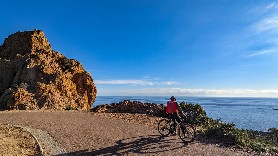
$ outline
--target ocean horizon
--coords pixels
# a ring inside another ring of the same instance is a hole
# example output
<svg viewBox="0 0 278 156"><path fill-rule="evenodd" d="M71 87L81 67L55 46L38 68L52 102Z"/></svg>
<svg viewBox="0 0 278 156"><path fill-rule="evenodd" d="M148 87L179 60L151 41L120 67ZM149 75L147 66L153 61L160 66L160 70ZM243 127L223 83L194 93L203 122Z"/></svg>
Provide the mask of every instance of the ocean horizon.
<svg viewBox="0 0 278 156"><path fill-rule="evenodd" d="M194 97L180 96L176 96L178 104L183 101L196 104L197 103L203 107L206 112L208 117L215 119L221 119L221 121L228 123L234 123L237 128L246 129L250 129L260 131L268 131L268 129L273 127L278 128L278 109L278 98L252 97ZM97 96L96 100L92 107L102 104L107 104L116 103L125 100L147 102L166 105L166 102L169 101L169 96Z"/></svg>

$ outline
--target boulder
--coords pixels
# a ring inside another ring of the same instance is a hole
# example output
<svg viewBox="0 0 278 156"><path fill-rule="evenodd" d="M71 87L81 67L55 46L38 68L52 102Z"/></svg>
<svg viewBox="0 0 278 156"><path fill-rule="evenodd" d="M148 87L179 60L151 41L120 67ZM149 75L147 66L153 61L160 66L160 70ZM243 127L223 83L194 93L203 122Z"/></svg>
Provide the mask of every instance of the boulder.
<svg viewBox="0 0 278 156"><path fill-rule="evenodd" d="M87 110L90 109L95 100L97 90L90 73L87 72L78 61L67 58L57 51L52 50L51 46L44 34L41 30L17 32L9 36L0 47L0 109L8 110L21 109L25 110L44 109L59 110L67 108Z"/></svg>
<svg viewBox="0 0 278 156"><path fill-rule="evenodd" d="M93 112L102 113L122 113L141 114L146 114L152 116L160 117L164 117L165 115L165 106L162 104L148 103L144 103L139 101L135 101L125 100L124 101L117 103L107 104L99 105L93 108L92 110Z"/></svg>

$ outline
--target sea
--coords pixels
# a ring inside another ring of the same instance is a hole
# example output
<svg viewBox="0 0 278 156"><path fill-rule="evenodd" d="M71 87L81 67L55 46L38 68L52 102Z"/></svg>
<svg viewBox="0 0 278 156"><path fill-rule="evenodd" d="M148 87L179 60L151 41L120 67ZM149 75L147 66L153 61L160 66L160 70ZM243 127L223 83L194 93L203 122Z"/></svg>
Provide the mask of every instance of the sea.
<svg viewBox="0 0 278 156"><path fill-rule="evenodd" d="M235 124L237 128L244 129L248 129L267 132L269 128L278 128L278 98L254 98L222 97L194 97L176 96L178 103L183 101L196 104L197 103L203 107L206 112L208 117L215 119L219 119L226 123L231 123ZM97 96L96 100L92 107L102 104L107 104L116 103L125 100L139 101L143 102L147 102L166 105L166 103L169 99L169 97L163 96Z"/></svg>

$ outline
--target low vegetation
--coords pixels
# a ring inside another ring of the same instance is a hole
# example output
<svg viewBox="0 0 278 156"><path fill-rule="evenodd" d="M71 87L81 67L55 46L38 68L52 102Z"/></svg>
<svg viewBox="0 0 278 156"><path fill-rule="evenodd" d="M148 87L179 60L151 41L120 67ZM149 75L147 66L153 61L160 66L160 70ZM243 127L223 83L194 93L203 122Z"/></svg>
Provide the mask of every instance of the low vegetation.
<svg viewBox="0 0 278 156"><path fill-rule="evenodd" d="M187 115L187 122L191 123L198 127L198 133L202 136L219 142L225 145L233 145L242 148L250 148L259 152L263 152L278 153L278 128L270 128L268 132L261 132L257 131L240 129L236 128L233 123L224 123L219 119L215 120L207 117L205 110L198 104L187 103L182 101L180 104L181 109L185 111Z"/></svg>
<svg viewBox="0 0 278 156"><path fill-rule="evenodd" d="M66 110L78 110L76 107L72 107L71 105L67 105L65 109Z"/></svg>

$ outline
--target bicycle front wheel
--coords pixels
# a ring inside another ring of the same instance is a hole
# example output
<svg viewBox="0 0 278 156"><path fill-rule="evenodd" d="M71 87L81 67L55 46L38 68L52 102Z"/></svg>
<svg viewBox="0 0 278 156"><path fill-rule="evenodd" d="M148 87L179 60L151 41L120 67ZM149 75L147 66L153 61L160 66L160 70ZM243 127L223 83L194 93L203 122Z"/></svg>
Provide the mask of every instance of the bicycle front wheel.
<svg viewBox="0 0 278 156"><path fill-rule="evenodd" d="M178 127L178 131L177 131L179 136L182 141L187 143L190 142L194 141L196 134L195 129L192 125L188 124L180 123Z"/></svg>
<svg viewBox="0 0 278 156"><path fill-rule="evenodd" d="M159 133L163 136L166 136L170 134L171 123L169 119L161 119L158 124L158 129Z"/></svg>

